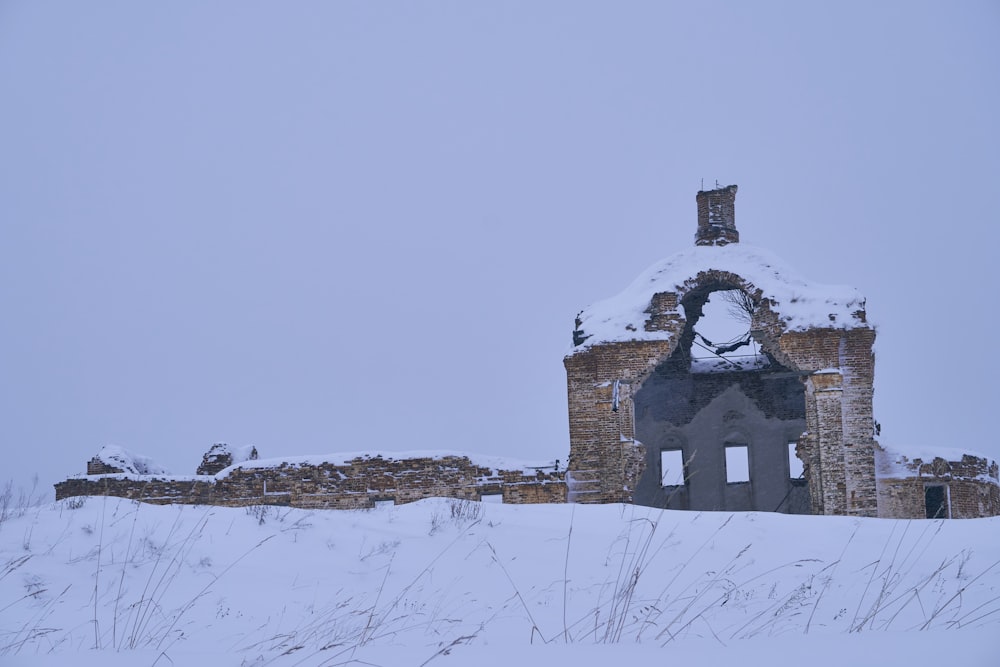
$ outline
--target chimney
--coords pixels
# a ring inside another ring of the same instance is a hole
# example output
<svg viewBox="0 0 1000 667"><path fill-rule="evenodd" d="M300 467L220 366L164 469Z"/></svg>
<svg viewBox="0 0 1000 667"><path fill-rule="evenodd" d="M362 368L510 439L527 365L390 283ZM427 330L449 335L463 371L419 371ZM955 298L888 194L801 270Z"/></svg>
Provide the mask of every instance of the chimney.
<svg viewBox="0 0 1000 667"><path fill-rule="evenodd" d="M698 226L695 239L697 246L723 246L727 244L739 242L739 234L735 226L735 198L737 190L737 185L730 185L723 188L707 191L699 191L696 196L698 215Z"/></svg>

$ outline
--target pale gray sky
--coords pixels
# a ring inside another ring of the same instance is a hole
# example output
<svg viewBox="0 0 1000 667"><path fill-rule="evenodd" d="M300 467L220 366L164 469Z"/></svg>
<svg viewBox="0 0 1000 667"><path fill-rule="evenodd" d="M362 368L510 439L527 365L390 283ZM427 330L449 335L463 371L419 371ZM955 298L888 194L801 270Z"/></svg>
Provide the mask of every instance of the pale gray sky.
<svg viewBox="0 0 1000 667"><path fill-rule="evenodd" d="M875 412L886 444L965 447L1000 456L992 422L1000 364L991 344L996 327L997 178L1000 173L1000 6L995 2L319 2L5 2L0 5L0 429L7 476L23 484L36 471L45 486L75 472L104 444L122 445L179 473L192 473L211 443L256 444L264 457L365 449L454 449L524 458L565 458L568 449L563 358L578 310L623 289L644 267L693 243L696 192L701 185L738 183L737 222L743 242L770 248L812 281L851 284L867 295L869 316L878 324Z"/></svg>

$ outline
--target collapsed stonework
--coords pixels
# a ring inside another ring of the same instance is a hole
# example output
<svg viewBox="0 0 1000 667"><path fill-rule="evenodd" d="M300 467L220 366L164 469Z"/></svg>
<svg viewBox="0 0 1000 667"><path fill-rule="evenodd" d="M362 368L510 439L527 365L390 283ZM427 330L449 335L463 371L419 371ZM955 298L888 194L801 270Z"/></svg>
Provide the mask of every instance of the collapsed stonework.
<svg viewBox="0 0 1000 667"><path fill-rule="evenodd" d="M214 475L231 466L246 461L253 461L258 459L258 453L255 447L251 446L242 447L235 450L226 443L216 443L206 453L196 471L196 475Z"/></svg>
<svg viewBox="0 0 1000 667"><path fill-rule="evenodd" d="M447 497L469 500L494 500L512 504L566 502L565 476L557 464L524 467L505 460L473 459L466 455L442 452L415 453L411 455L364 453L259 460L255 447L234 448L217 443L205 454L195 476L170 475L158 467L138 467L133 462L139 458L118 447L105 447L89 462L87 475L72 477L55 485L56 500L77 496L115 496L157 504L204 504L230 506L273 505L321 509L364 509L383 503L406 503L429 497Z"/></svg>
<svg viewBox="0 0 1000 667"><path fill-rule="evenodd" d="M56 499L82 495L111 495L157 503L196 503L226 505L277 504L310 508L365 508L384 502L406 503L432 496L517 503L633 503L668 509L750 511L905 518L969 518L1000 515L1000 481L996 462L965 452L898 453L878 445L873 410L875 328L868 323L864 297L853 288L809 283L769 252L741 244L735 221L736 185L697 193L696 245L648 268L620 296L590 305L577 316L571 351L566 356L570 445L569 465L526 466L493 459L486 461L455 453L357 454L261 460L253 447L234 449L220 443L208 450L193 477L170 475L149 460L116 448L105 448L87 464L87 474L56 484ZM714 343L701 325L714 300L729 301L746 329L733 339Z"/></svg>

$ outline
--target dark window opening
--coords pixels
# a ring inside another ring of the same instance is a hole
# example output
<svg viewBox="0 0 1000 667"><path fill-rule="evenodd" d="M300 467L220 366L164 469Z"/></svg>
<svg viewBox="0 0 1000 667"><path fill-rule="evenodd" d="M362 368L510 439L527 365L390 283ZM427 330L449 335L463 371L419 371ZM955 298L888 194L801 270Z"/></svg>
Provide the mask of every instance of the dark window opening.
<svg viewBox="0 0 1000 667"><path fill-rule="evenodd" d="M949 518L948 505L948 498L947 487L943 485L925 486L925 510L926 518L932 519L941 518Z"/></svg>

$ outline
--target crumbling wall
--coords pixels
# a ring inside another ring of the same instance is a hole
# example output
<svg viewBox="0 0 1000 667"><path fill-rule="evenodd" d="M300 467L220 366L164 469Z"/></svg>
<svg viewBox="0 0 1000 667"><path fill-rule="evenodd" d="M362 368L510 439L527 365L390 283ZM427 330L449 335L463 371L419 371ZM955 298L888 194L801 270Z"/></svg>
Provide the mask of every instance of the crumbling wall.
<svg viewBox="0 0 1000 667"><path fill-rule="evenodd" d="M1000 480L997 463L982 457L965 454L958 460L947 460L939 456L928 461L918 458L911 460L904 458L893 461L884 460L891 455L881 450L876 450L880 460L879 470L894 469L891 475L880 474L877 480L879 510L878 515L885 518L916 519L927 518L926 493L928 487L937 486L945 489L948 508L945 518L975 518L1000 515Z"/></svg>
<svg viewBox="0 0 1000 667"><path fill-rule="evenodd" d="M431 497L443 497L479 500L483 495L502 494L504 503L566 503L565 473L552 470L539 470L530 474L520 470L496 470L474 464L469 458L461 456L428 457L401 459L361 456L342 464L324 463L309 464L293 463L235 466L218 475L181 478L119 474L75 477L56 484L56 499L85 495L117 496L159 504L178 503L235 506L270 504L306 508L333 508L350 509L372 507L376 501L392 500L400 504Z"/></svg>
<svg viewBox="0 0 1000 667"><path fill-rule="evenodd" d="M215 480L210 477L199 479L192 478L174 479L156 476L137 476L124 474L103 474L73 477L55 484L56 500L78 496L112 496L156 504L224 504L216 502Z"/></svg>
<svg viewBox="0 0 1000 667"><path fill-rule="evenodd" d="M804 379L806 435L799 444L806 465L811 513L876 516L878 499L875 486L873 397L874 359L872 348L876 332L865 324L864 311L855 312L853 326L843 328L833 318L830 326L800 331L787 331L779 309L751 283L736 274L721 269L701 272L682 285L683 292L654 293L647 311L646 331L662 333L662 340L623 341L586 345L566 357L571 453L571 500L579 502L630 502L646 464L626 469L625 460L636 460L634 453L625 454L636 438L632 397L648 376L678 348L688 349L692 334L681 309L688 294L700 294L699 300L714 290L738 289L752 296L759 305L752 318L751 335L783 366ZM575 332L581 345L586 342L585 332Z"/></svg>
<svg viewBox="0 0 1000 667"><path fill-rule="evenodd" d="M255 447L248 446L235 449L226 443L216 443L206 453L196 472L197 475L214 475L226 468L236 463L241 463L245 461L258 459L258 453Z"/></svg>
<svg viewBox="0 0 1000 667"><path fill-rule="evenodd" d="M570 501L590 503L632 502L633 494L644 466L645 451L636 440L634 421L633 395L641 383L671 351L676 342L676 337L660 341L639 341L593 346L585 352L568 356L563 360L567 373L569 422L571 448L569 465ZM675 319L672 328L679 328L683 323Z"/></svg>
<svg viewBox="0 0 1000 667"><path fill-rule="evenodd" d="M121 467L115 466L107 463L97 456L95 456L86 463L87 475L99 475L121 473L126 472Z"/></svg>
<svg viewBox="0 0 1000 667"><path fill-rule="evenodd" d="M807 431L800 448L805 456L813 514L877 515L877 495L875 485L873 397L874 357L872 350L876 333L871 328L819 329L784 333L773 343L773 330L762 327L753 332L781 361L810 374L805 378Z"/></svg>

